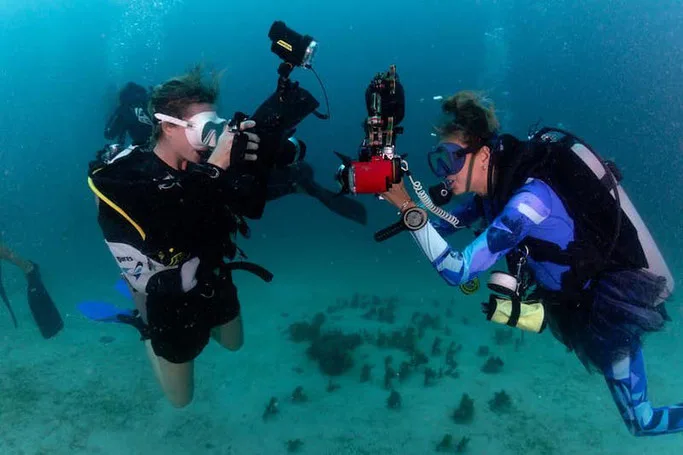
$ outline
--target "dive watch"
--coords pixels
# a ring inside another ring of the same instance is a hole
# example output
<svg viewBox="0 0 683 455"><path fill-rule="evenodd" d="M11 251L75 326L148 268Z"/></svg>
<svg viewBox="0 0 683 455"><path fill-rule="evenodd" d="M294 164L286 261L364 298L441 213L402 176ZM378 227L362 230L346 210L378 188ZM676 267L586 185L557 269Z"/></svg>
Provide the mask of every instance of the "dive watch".
<svg viewBox="0 0 683 455"><path fill-rule="evenodd" d="M428 221L428 216L425 210L421 208L417 207L412 207L405 211L402 215L402 221L405 226L408 230L415 231L420 229L426 225Z"/></svg>

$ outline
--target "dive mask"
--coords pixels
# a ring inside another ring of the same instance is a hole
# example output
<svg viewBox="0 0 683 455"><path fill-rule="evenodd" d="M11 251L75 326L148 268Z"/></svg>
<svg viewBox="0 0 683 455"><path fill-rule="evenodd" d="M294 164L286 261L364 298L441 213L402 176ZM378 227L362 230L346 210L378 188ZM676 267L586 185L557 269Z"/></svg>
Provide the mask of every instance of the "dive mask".
<svg viewBox="0 0 683 455"><path fill-rule="evenodd" d="M432 151L428 153L428 162L431 170L437 177L442 179L450 175L458 173L463 167L465 163L465 158L467 154L474 150L470 148L465 148L455 143L449 142L443 142L438 145Z"/></svg>
<svg viewBox="0 0 683 455"><path fill-rule="evenodd" d="M216 111L204 111L193 116L188 120L182 120L165 114L155 113L154 115L156 119L177 125L185 128L185 133L189 143L195 150L201 151L205 151L216 146L218 140L228 122L227 120L217 116Z"/></svg>

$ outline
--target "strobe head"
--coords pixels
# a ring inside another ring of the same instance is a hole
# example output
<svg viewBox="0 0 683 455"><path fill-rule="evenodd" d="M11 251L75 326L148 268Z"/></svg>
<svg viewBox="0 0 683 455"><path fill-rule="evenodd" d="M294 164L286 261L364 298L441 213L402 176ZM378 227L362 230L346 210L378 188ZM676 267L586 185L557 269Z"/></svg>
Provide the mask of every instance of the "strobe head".
<svg viewBox="0 0 683 455"><path fill-rule="evenodd" d="M339 186L340 194L350 194L353 187L353 180L354 176L352 166L342 163L338 168L335 174L335 180Z"/></svg>
<svg viewBox="0 0 683 455"><path fill-rule="evenodd" d="M302 35L291 29L282 21L275 21L272 25L269 31L268 36L271 41L271 51L277 55L285 62L293 66L310 68L318 45L314 38L308 35Z"/></svg>

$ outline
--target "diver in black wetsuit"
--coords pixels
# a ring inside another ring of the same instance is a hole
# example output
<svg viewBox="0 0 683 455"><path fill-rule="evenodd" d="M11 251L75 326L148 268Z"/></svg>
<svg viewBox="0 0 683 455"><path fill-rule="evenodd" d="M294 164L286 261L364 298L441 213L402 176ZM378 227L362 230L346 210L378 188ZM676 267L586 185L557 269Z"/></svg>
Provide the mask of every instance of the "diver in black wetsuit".
<svg viewBox="0 0 683 455"><path fill-rule="evenodd" d="M193 390L194 361L212 337L222 346L233 351L241 349L243 338L240 304L232 277L232 270L241 269L253 272L268 281L270 274L256 265L235 260L240 252L235 243L238 232L246 233L244 218L260 218L265 202L265 181L240 173L240 163L258 161L258 136L248 132L255 122L247 121L233 125L216 115L214 104L219 96L217 82L210 86L202 81L201 69L197 68L185 76L169 80L154 89L149 105L157 122L150 143L125 149L99 163L91 163L87 183L98 198L98 221L106 242L131 290L143 324L136 320L134 326L141 330L149 358L161 386L170 402L177 407L185 406L192 400Z"/></svg>
<svg viewBox="0 0 683 455"><path fill-rule="evenodd" d="M122 146L124 145L127 133L130 137L132 145L141 145L147 142L152 134L153 124L147 110L149 95L145 88L133 82L128 82L122 89L119 94L119 105L109 118L105 127L104 134L105 138L113 141Z"/></svg>

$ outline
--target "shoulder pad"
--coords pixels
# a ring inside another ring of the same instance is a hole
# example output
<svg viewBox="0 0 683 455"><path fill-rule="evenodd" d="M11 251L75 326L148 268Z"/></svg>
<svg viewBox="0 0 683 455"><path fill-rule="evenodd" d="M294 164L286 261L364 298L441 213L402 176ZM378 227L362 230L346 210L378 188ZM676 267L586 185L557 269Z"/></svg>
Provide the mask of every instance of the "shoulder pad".
<svg viewBox="0 0 683 455"><path fill-rule="evenodd" d="M120 151L112 156L107 163L108 164L109 164L117 160L126 156L130 155L133 151L138 149L138 147L132 145Z"/></svg>
<svg viewBox="0 0 683 455"><path fill-rule="evenodd" d="M102 156L102 162L104 165L108 165L116 161L129 155L140 148L139 146L134 146L132 145L122 149L118 144L113 144L106 147Z"/></svg>
<svg viewBox="0 0 683 455"><path fill-rule="evenodd" d="M131 146L121 149L118 144L112 144L107 146L102 150L98 152L96 159L90 163L89 170L89 174L93 175L102 171L120 167L132 162L134 157L140 157L144 152L140 146ZM116 162L117 166L111 166Z"/></svg>

